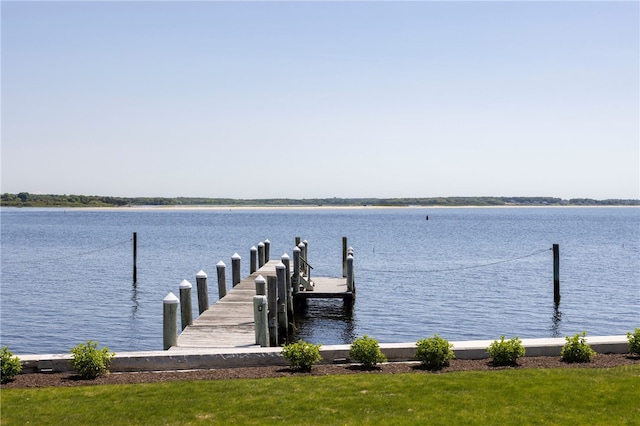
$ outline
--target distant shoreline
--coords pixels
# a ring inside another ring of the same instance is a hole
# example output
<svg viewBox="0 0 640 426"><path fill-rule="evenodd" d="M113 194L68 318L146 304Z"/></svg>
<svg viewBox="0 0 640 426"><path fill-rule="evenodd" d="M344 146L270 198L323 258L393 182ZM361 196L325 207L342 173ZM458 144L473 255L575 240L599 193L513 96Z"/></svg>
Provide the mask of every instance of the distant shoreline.
<svg viewBox="0 0 640 426"><path fill-rule="evenodd" d="M555 208L563 209L570 208L621 208L630 207L640 208L638 205L551 205L547 206L541 205L510 205L488 206L461 205L457 206L376 206L372 205L362 206L355 205L351 206L312 206L302 205L280 206L267 205L261 206L239 206L235 205L221 206L210 206L206 205L200 206L195 205L177 206L152 206L125 206L103 207L39 206L32 207L0 206L3 209L14 209L18 210L29 209L44 209L78 211L117 212L134 212L153 211L157 212L196 211L226 211L275 210L377 210L402 209L423 210L468 209L511 209L524 208L528 209Z"/></svg>
<svg viewBox="0 0 640 426"><path fill-rule="evenodd" d="M527 207L536 206L540 207L561 206L640 206L640 199L610 199L600 200L585 198L564 199L555 197L499 197L489 196L467 197L425 197L379 198L364 197L356 198L304 198L300 199L288 198L244 199L191 197L124 197L85 195L32 194L25 192L16 194L2 193L0 206L13 207L51 207L74 208L101 208L176 209L180 208L201 209L240 209L253 209L296 208L300 209L331 208L353 209L368 208L428 208L451 207Z"/></svg>

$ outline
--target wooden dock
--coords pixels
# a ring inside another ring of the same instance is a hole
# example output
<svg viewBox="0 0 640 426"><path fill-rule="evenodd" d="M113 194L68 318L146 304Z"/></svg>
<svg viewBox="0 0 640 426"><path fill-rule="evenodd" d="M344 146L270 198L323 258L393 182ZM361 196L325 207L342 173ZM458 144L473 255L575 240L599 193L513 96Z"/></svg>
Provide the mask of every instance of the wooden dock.
<svg viewBox="0 0 640 426"><path fill-rule="evenodd" d="M182 348L227 348L260 347L256 342L253 298L256 294L256 287L255 280L260 275L266 280L270 277L276 277L276 265L282 262L278 260L269 260L263 266L231 288L224 297L214 303L179 334L177 338L177 346L171 346L171 350L178 350ZM347 287L347 278L311 277L313 284L313 290L304 290L294 293L294 305L306 303L306 299L315 298L341 298L347 303L353 303L355 296L355 291L349 291ZM291 269L288 276L295 272Z"/></svg>

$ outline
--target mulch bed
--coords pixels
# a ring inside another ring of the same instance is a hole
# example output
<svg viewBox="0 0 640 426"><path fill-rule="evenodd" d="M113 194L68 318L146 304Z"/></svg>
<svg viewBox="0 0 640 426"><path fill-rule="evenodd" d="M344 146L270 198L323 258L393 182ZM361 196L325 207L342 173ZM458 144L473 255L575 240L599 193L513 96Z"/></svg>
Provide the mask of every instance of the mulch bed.
<svg viewBox="0 0 640 426"><path fill-rule="evenodd" d="M366 369L358 365L349 364L327 365L315 365L309 373L283 366L273 366L181 371L110 373L92 380L84 380L72 373L44 373L20 374L12 381L1 386L1 388L28 388L99 385L106 384L126 384L192 380L220 380L244 378L266 378L296 376L316 376L354 374L397 374L404 373L427 374L440 374L457 371L539 368L608 368L625 365L640 365L640 357L623 354L598 354L588 363L578 363L570 364L561 361L560 357L528 357L520 358L515 366L503 367L494 367L489 359L475 360L452 360L450 366L437 371L426 370L417 362L397 362L381 364L374 368Z"/></svg>

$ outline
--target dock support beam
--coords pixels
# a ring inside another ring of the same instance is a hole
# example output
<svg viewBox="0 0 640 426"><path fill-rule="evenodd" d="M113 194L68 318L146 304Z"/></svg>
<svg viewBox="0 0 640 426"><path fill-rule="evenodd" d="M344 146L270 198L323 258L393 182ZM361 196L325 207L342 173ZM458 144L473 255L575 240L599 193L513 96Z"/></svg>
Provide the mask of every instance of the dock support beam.
<svg viewBox="0 0 640 426"><path fill-rule="evenodd" d="M281 341L286 341L288 333L288 314L287 316L288 307L287 296L288 292L286 286L286 276L285 265L279 262L276 266L276 272L278 291L278 307L277 311L278 321L278 334Z"/></svg>
<svg viewBox="0 0 640 426"><path fill-rule="evenodd" d="M250 249L250 274L253 274L257 269L257 251L258 249L254 246L253 245Z"/></svg>
<svg viewBox="0 0 640 426"><path fill-rule="evenodd" d="M264 295L253 296L254 318L255 326L255 342L262 347L268 347L269 345L268 311L267 297Z"/></svg>
<svg viewBox="0 0 640 426"><path fill-rule="evenodd" d="M238 253L234 253L232 256L232 286L235 287L241 280L241 257Z"/></svg>
<svg viewBox="0 0 640 426"><path fill-rule="evenodd" d="M347 277L347 254L348 248L347 241L347 237L342 237L342 269L343 277Z"/></svg>
<svg viewBox="0 0 640 426"><path fill-rule="evenodd" d="M270 240L266 239L265 238L264 245L264 263L268 263L270 259Z"/></svg>
<svg viewBox="0 0 640 426"><path fill-rule="evenodd" d="M226 294L226 266L222 260L216 266L218 283L219 299L222 299Z"/></svg>
<svg viewBox="0 0 640 426"><path fill-rule="evenodd" d="M258 245L258 268L261 268L265 263L265 246L264 242L260 242Z"/></svg>
<svg viewBox="0 0 640 426"><path fill-rule="evenodd" d="M274 347L278 347L278 341L277 304L277 278L273 276L267 276L267 287L268 309L268 317L269 339L269 346Z"/></svg>
<svg viewBox="0 0 640 426"><path fill-rule="evenodd" d="M192 324L192 299L191 295L192 289L192 285L188 280L184 280L179 284L180 298L181 320L182 330L184 330L187 326Z"/></svg>
<svg viewBox="0 0 640 426"><path fill-rule="evenodd" d="M292 288L291 269L291 265L290 258L287 253L284 253L281 258L281 262L283 263L285 269L286 289L286 296L287 310L288 316L293 322L293 301Z"/></svg>
<svg viewBox="0 0 640 426"><path fill-rule="evenodd" d="M207 274L202 270L196 274L196 279L198 302L199 314L201 314L208 309L209 305L208 294L207 278Z"/></svg>
<svg viewBox="0 0 640 426"><path fill-rule="evenodd" d="M293 250L293 274L292 283L294 297L299 291L300 287L300 271L301 265L300 261L301 251L297 245Z"/></svg>
<svg viewBox="0 0 640 426"><path fill-rule="evenodd" d="M163 300L163 349L167 350L173 346L177 346L177 312L179 300L171 291Z"/></svg>
<svg viewBox="0 0 640 426"><path fill-rule="evenodd" d="M346 279L347 291L351 292L352 294L355 293L355 289L354 270L353 261L354 259L352 254L348 254L346 261L347 265L346 272Z"/></svg>
<svg viewBox="0 0 640 426"><path fill-rule="evenodd" d="M256 290L256 295L262 295L266 296L266 281L262 275L258 275L255 279L254 281Z"/></svg>

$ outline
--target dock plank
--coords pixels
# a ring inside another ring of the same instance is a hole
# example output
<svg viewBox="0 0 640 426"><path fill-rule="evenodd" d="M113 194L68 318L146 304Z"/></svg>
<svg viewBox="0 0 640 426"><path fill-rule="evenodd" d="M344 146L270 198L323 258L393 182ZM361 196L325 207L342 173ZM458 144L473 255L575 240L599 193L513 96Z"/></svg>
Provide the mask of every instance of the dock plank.
<svg viewBox="0 0 640 426"><path fill-rule="evenodd" d="M266 279L270 276L276 276L276 265L281 262L277 260L271 260L258 270L227 291L226 296L214 303L179 334L176 346L171 349L190 348L219 348L242 347L259 347L255 342L255 325L253 315L253 297L255 293L255 280L260 274ZM312 277L315 287L314 291L300 291L296 297L301 299L314 298L347 298L352 295L347 290L345 278Z"/></svg>

